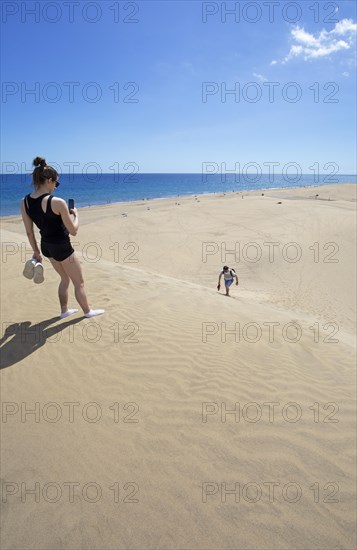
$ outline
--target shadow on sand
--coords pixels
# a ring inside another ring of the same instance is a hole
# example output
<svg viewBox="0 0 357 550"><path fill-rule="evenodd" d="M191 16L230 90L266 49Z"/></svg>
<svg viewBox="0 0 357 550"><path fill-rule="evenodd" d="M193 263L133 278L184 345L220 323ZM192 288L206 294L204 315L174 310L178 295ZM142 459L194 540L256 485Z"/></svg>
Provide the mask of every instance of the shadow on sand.
<svg viewBox="0 0 357 550"><path fill-rule="evenodd" d="M0 370L9 367L17 363L33 353L45 344L46 340L60 333L69 326L76 324L86 318L84 316L70 320L59 325L48 328L48 327L61 319L57 316L33 325L32 326L30 321L26 321L19 323L8 324L5 330L4 334L0 340ZM56 342L58 338L53 338L52 342Z"/></svg>

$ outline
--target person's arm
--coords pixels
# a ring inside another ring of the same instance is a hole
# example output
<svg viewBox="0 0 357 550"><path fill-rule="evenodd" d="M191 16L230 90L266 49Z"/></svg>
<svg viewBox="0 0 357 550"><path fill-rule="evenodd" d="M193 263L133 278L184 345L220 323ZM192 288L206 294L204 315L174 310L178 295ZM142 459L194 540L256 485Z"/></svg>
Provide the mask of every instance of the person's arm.
<svg viewBox="0 0 357 550"><path fill-rule="evenodd" d="M236 281L236 285L238 285L239 284L238 279L237 273L236 275L235 273Z"/></svg>
<svg viewBox="0 0 357 550"><path fill-rule="evenodd" d="M26 211L24 203L24 198L21 201L21 211L23 222L25 226L26 232L28 239L33 251L33 256L38 262L42 262L42 258L36 239L34 232L34 227L32 219L28 215Z"/></svg>
<svg viewBox="0 0 357 550"><path fill-rule="evenodd" d="M220 283L222 275L222 273L221 271L219 277L218 282L218 286L217 284L218 291L220 288Z"/></svg>
<svg viewBox="0 0 357 550"><path fill-rule="evenodd" d="M52 209L59 213L61 215L63 223L66 228L71 236L76 236L78 230L79 224L79 220L78 213L76 208L74 208L69 211L67 204L63 199L55 198L55 204L53 204Z"/></svg>

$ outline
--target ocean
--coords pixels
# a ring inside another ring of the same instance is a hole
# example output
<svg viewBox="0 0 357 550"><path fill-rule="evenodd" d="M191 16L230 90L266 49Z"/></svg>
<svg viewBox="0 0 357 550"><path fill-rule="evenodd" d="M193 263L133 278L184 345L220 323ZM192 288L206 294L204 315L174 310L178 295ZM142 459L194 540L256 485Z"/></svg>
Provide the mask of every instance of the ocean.
<svg viewBox="0 0 357 550"><path fill-rule="evenodd" d="M210 193L233 192L277 188L291 188L341 183L357 182L357 175L336 175L300 174L296 175L242 174L231 173L215 174L183 174L145 173L119 174L109 173L107 174L63 174L59 177L60 187L55 191L56 195L66 200L73 197L76 207L99 205L117 202L123 202L204 194ZM31 174L0 174L0 216L20 215L20 199L32 191Z"/></svg>

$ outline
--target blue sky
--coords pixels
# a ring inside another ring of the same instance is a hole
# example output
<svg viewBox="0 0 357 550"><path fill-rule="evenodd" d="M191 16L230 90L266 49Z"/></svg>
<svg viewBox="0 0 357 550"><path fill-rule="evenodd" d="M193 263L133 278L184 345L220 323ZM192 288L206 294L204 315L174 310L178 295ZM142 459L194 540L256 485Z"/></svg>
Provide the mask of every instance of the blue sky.
<svg viewBox="0 0 357 550"><path fill-rule="evenodd" d="M311 173L310 166L319 164L321 173L329 173L328 163L336 163L341 174L356 173L355 98L356 89L355 2L314 2L309 0L297 2L277 2L272 16L272 2L202 2L198 1L74 2L6 2L2 1L2 163L14 163L14 170L30 171L32 159L39 154L65 171L64 163L78 163L75 169L78 173L86 163L96 162L105 173L117 162L120 167L134 161L142 172L201 172L203 162L210 162L233 170L238 162L243 167L252 162L264 168L264 163L278 162L277 174L286 163L296 162L305 173ZM236 14L225 14L224 6L229 10L236 6ZM224 89L238 91L224 96ZM36 94L25 93L36 88ZM295 93L302 96L294 102Z"/></svg>

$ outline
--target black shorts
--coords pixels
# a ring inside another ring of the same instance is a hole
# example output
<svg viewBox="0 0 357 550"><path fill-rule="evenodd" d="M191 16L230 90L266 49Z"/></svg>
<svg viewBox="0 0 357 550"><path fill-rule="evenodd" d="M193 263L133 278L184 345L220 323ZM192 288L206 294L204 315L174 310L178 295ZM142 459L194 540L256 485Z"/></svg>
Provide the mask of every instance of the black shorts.
<svg viewBox="0 0 357 550"><path fill-rule="evenodd" d="M48 258L52 258L57 261L61 262L68 258L74 251L74 250L69 240L59 243L50 243L41 241L41 250L43 255Z"/></svg>

